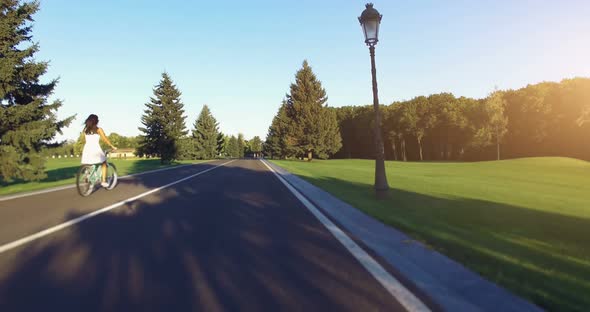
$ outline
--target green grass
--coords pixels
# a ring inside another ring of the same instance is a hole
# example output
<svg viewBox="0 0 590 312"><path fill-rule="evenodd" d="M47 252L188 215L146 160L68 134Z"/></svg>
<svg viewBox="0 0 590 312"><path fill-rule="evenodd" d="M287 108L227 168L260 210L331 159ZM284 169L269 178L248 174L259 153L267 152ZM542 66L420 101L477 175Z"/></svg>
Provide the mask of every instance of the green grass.
<svg viewBox="0 0 590 312"><path fill-rule="evenodd" d="M376 201L372 188L374 176L374 160L336 160L307 162L295 161L274 161L279 165L386 223L394 226L488 278L546 309L553 311L587 311L590 306L590 162L565 158L528 158L504 161L469 163L417 163L387 162L386 167L389 184L392 189L388 200Z"/></svg>
<svg viewBox="0 0 590 312"><path fill-rule="evenodd" d="M75 176L80 166L80 158L63 158L61 159L48 159L46 166L47 177L41 181L33 182L18 181L8 182L4 182L0 180L0 195L7 195L16 193L33 191L75 183ZM110 159L109 161L115 164L119 176L121 176L171 166L188 163L187 161L175 162L169 165L161 165L159 159Z"/></svg>

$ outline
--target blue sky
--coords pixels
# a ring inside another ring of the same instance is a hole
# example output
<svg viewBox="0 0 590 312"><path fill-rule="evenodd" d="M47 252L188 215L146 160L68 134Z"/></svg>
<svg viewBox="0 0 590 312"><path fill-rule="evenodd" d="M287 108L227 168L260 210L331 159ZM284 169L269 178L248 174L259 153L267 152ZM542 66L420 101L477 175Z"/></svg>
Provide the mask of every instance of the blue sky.
<svg viewBox="0 0 590 312"><path fill-rule="evenodd" d="M41 0L41 9L35 17L34 40L42 45L37 60L50 60L50 68L45 79L61 77L53 97L65 100L59 113L62 117L77 114L78 118L59 138L74 138L79 133L82 121L90 113L98 114L104 131L136 136L143 108L164 70L169 73L181 91L187 117L187 126L191 127L203 105L207 104L219 122L222 132L230 134L244 133L247 139L257 135L264 139L268 127L303 60L307 59L328 93L330 106L371 104L370 59L357 19L364 8L365 1L258 0L244 1L179 1L113 0L91 1ZM493 1L374 1L383 16L379 42L376 52L380 102L386 104L420 95L449 91L459 96L483 97L496 86L502 89L515 88L542 81L555 81L576 76L590 76L590 1L497 0Z"/></svg>

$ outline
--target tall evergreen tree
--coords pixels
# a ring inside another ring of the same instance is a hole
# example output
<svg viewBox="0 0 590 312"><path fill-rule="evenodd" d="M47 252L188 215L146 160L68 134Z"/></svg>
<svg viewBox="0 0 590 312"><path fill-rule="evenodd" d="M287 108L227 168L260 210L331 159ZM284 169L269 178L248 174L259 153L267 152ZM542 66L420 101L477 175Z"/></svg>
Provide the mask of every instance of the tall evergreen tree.
<svg viewBox="0 0 590 312"><path fill-rule="evenodd" d="M197 149L197 154L200 159L212 159L217 155L218 145L218 138L219 132L218 127L218 123L212 115L207 105L204 105L198 118L195 122L192 134L195 141L195 145Z"/></svg>
<svg viewBox="0 0 590 312"><path fill-rule="evenodd" d="M62 129L70 124L74 116L59 120L56 115L57 110L62 106L62 102L58 100L48 104L48 98L53 91L58 81L55 79L45 84L40 82L40 77L46 73L48 66L48 62L35 61L34 54L40 50L37 43L29 44L32 40L32 28L33 16L39 9L39 2L24 2L13 0L0 0L0 179L9 181L15 178L27 180L38 180L45 177L44 168L45 160L41 153L42 148L48 144Z"/></svg>
<svg viewBox="0 0 590 312"><path fill-rule="evenodd" d="M316 77L307 61L304 61L302 67L296 74L296 81L290 87L290 92L287 96L287 114L291 120L290 127L291 137L296 139L294 147L299 155L306 155L311 162L314 154L321 158L326 158L337 152L341 146L341 138L335 113L327 109L326 103L327 99L326 92L321 83Z"/></svg>
<svg viewBox="0 0 590 312"><path fill-rule="evenodd" d="M284 100L273 120L271 126L269 127L265 143L265 153L272 158L284 158L295 153L292 148L295 144L295 139L289 130L291 122L287 113L287 104Z"/></svg>
<svg viewBox="0 0 590 312"><path fill-rule="evenodd" d="M222 156L225 154L226 144L226 137L220 130L217 137L217 155Z"/></svg>
<svg viewBox="0 0 590 312"><path fill-rule="evenodd" d="M138 150L139 155L157 155L161 157L161 163L167 163L178 158L180 139L187 134L183 107L184 105L180 99L181 93L177 88L167 73L163 73L160 83L156 85L153 91L154 95L146 105L141 121L143 126L138 129L143 133L142 141Z"/></svg>

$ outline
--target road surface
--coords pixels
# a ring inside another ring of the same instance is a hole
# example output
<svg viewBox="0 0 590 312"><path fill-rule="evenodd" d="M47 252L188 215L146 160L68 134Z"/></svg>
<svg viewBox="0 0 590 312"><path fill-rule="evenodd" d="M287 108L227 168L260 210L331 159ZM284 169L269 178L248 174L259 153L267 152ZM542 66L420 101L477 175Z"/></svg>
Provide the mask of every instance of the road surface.
<svg viewBox="0 0 590 312"><path fill-rule="evenodd" d="M78 196L74 188L0 202L0 247L0 286L0 311L290 311L405 311L402 306L302 204L260 160L223 160L167 170L121 180L114 191L99 190L86 199ZM106 211L88 218L88 214L110 206ZM26 237L47 229L37 237L22 241ZM51 228L69 221L63 228ZM136 200L122 202L139 195Z"/></svg>

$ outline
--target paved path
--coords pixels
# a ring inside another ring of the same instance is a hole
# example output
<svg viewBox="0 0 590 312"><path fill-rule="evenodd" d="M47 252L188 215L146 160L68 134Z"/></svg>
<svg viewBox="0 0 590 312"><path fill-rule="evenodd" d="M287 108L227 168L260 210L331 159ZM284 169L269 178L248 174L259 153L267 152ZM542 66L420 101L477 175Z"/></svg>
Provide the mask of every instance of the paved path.
<svg viewBox="0 0 590 312"><path fill-rule="evenodd" d="M399 303L259 160L240 160L205 163L124 179L114 191L100 190L86 199L78 196L74 188L0 202L0 311L325 311L405 311ZM68 221L68 226L29 241L13 242ZM109 210L84 220L80 217L110 206ZM167 187L143 196L147 192L163 186ZM138 199L125 203L121 202L139 195ZM188 177L192 177L173 185L169 184Z"/></svg>

